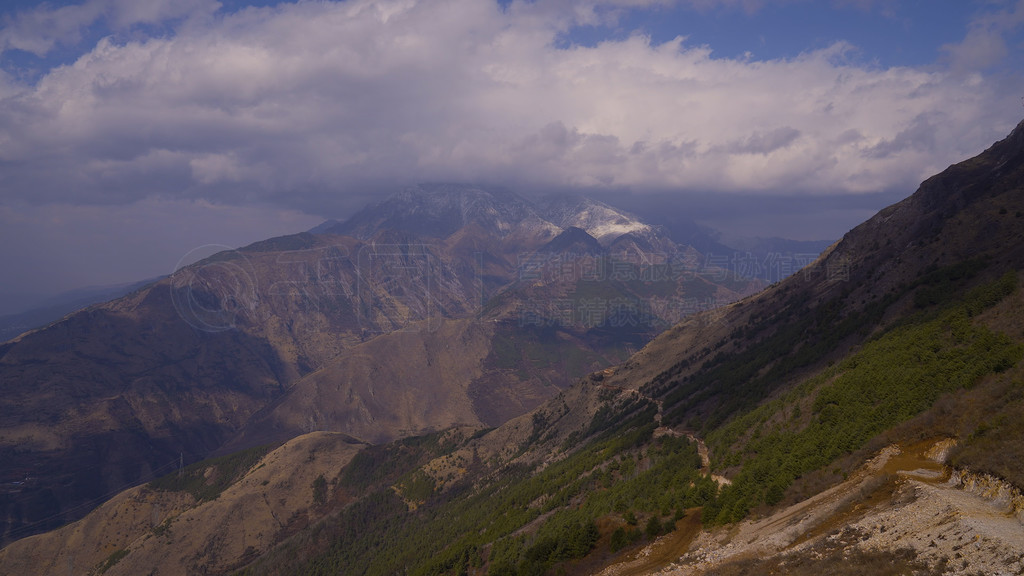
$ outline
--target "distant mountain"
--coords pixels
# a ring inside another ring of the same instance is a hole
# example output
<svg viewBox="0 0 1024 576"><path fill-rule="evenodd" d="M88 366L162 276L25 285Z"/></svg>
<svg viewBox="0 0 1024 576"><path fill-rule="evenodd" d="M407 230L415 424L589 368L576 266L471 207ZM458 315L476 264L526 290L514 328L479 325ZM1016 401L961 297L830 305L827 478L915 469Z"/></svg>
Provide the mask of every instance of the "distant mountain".
<svg viewBox="0 0 1024 576"><path fill-rule="evenodd" d="M664 199L642 206L645 220L651 222L675 243L692 247L710 261L720 265L726 265L738 274L771 283L778 282L811 263L826 249L834 243L835 239L805 241L774 237L769 238L736 236L726 237L721 233L706 226L699 224L689 217L684 203L676 209L666 209L668 202Z"/></svg>
<svg viewBox="0 0 1024 576"><path fill-rule="evenodd" d="M650 253L650 246L626 233L607 249L583 229L571 227L531 252L512 250L507 243L517 237L507 235L504 247L487 243L494 238L473 222L441 243L435 243L432 254L460 254L471 238L477 250L489 249L485 259L480 251L473 256L499 264L502 254L515 254L504 261L501 288L483 298L480 310L468 316L449 315L414 322L397 331L367 341L337 355L314 372L297 380L283 397L255 416L222 451L284 440L312 430L340 430L369 442L381 442L453 424L495 426L532 409L582 375L619 362L683 316L730 302L758 289L762 285L719 270L684 269L695 256L676 247L674 253Z"/></svg>
<svg viewBox="0 0 1024 576"><path fill-rule="evenodd" d="M569 228L580 228L606 246L625 234L647 239L656 245L660 238L668 239L663 231L642 221L636 216L599 201L579 196L563 195L551 196L532 202L504 189L457 184L421 184L365 208L345 222L329 221L314 228L311 232L347 235L365 239L384 229L400 230L425 237L445 238L464 227L472 225L495 237L503 238L511 234L546 234L551 237Z"/></svg>
<svg viewBox="0 0 1024 576"><path fill-rule="evenodd" d="M732 254L737 250L721 241L721 233L707 226L700 224L693 220L684 201L672 202L663 199L659 201L639 205L640 217L661 229L675 243L692 247L702 254Z"/></svg>
<svg viewBox="0 0 1024 576"><path fill-rule="evenodd" d="M573 226L570 226L550 241L538 249L538 253L551 254L561 254L598 255L604 253L604 248L598 240L584 229Z"/></svg>
<svg viewBox="0 0 1024 576"><path fill-rule="evenodd" d="M116 575L159 569L244 571L249 575L293 573L537 574L550 573L759 573L765 569L785 573L996 573L1021 571L1024 546L1019 538L1024 480L1024 361L1024 132L1023 122L1005 140L925 181L917 192L853 229L802 272L728 306L688 316L620 365L598 370L498 428L460 427L359 450L351 438L314 435L293 440L287 467L279 465L286 453L202 464L120 497L79 524L0 550L0 567L41 566L53 572L76 560ZM536 268L488 302L481 317L497 319L538 296L550 298L586 284L558 274L566 260L556 256L554 269ZM447 365L470 340L455 331L428 343L421 366ZM364 401L388 374L362 376L355 359L337 374L350 374ZM196 496L222 476L232 493L222 504L199 502ZM259 515L260 539L232 508L247 497ZM513 346L493 346L495 356L528 359L560 336L526 352ZM643 285L634 268L618 286L610 281L589 288L631 290ZM595 275L608 251L569 262ZM594 246L579 231L570 231L564 246ZM137 519L155 507L175 511L162 520ZM98 538L88 526L114 526ZM336 468L322 467L321 456L339 461Z"/></svg>
<svg viewBox="0 0 1024 576"><path fill-rule="evenodd" d="M546 227L547 223L540 222L536 211L531 204L512 192L502 189L455 184L423 184L404 190L374 205L366 207L344 222L320 230L320 233L337 234L367 239L383 229L398 230L414 235L435 238L445 238L468 225L475 225L488 234L501 239L521 228Z"/></svg>
<svg viewBox="0 0 1024 576"><path fill-rule="evenodd" d="M776 237L764 238L760 237L727 239L728 246L737 251L749 252L758 257L764 257L771 254L790 255L803 254L815 259L832 244L835 240L816 240L808 241L794 240Z"/></svg>
<svg viewBox="0 0 1024 576"><path fill-rule="evenodd" d="M473 273L473 262L449 258L441 248L418 243L393 244L393 236L376 246L350 238L302 234L260 242L243 249L219 253L118 300L92 307L0 346L0 456L5 462L0 483L15 487L1 500L4 534L16 536L63 523L67 517L107 493L143 479L184 456L189 462L210 454L238 433L252 416L286 392L292 383L364 340L420 322L470 314L479 307L480 290Z"/></svg>
<svg viewBox="0 0 1024 576"><path fill-rule="evenodd" d="M46 299L36 304L29 310L22 312L0 316L0 342L13 338L29 330L39 328L62 318L66 315L91 305L121 297L146 285L158 281L160 277L136 282L107 286L89 287L66 292Z"/></svg>
<svg viewBox="0 0 1024 576"><path fill-rule="evenodd" d="M647 239L652 239L662 233L658 229L641 221L638 217L595 200L582 197L561 195L540 200L540 212L547 219L563 229L573 227L580 228L595 238L603 245L608 245L625 234Z"/></svg>
<svg viewBox="0 0 1024 576"><path fill-rule="evenodd" d="M537 406L585 374L621 362L661 330L689 314L726 303L758 290L762 284L707 265L699 255L605 205L578 201L579 214L563 208L560 218L603 231L604 245L582 228L563 228L547 219L537 206L509 192L457 185L426 185L403 191L345 221L219 253L111 302L95 305L0 346L0 457L6 464L1 473L0 530L7 541L65 523L127 485L143 481L178 463L267 443L278 444L310 431L334 431L374 444L459 425L496 426Z"/></svg>
<svg viewBox="0 0 1024 576"><path fill-rule="evenodd" d="M337 227L343 223L335 219L328 219L320 224L306 231L311 234L321 234L326 233L333 228Z"/></svg>
<svg viewBox="0 0 1024 576"><path fill-rule="evenodd" d="M38 294L19 292L5 292L0 293L0 316L6 316L18 314L38 307L41 299L44 299Z"/></svg>

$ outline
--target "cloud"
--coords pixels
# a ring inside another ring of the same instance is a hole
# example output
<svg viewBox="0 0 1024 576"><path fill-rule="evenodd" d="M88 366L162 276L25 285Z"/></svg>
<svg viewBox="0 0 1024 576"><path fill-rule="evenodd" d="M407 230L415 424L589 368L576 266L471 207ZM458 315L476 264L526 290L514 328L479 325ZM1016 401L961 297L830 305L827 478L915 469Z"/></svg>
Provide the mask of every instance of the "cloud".
<svg viewBox="0 0 1024 576"><path fill-rule="evenodd" d="M221 5L213 0L89 0L84 3L53 8L46 4L8 17L0 34L0 54L9 49L23 50L43 57L59 44L74 45L81 41L84 31L101 19L114 31L123 30L139 24L155 24L188 16L213 13Z"/></svg>
<svg viewBox="0 0 1024 576"><path fill-rule="evenodd" d="M909 126L897 133L893 138L883 140L864 151L869 158L887 158L905 151L912 150L928 153L934 151L937 141L937 133L940 127L938 122L933 122L928 114L922 114L912 120Z"/></svg>
<svg viewBox="0 0 1024 576"><path fill-rule="evenodd" d="M92 23L100 17L102 10L97 2L90 5L81 5L65 6L58 9L43 8L21 13L0 32L0 50L19 49L41 56L49 52L60 39L73 44L81 39L81 30Z"/></svg>
<svg viewBox="0 0 1024 576"><path fill-rule="evenodd" d="M725 147L725 151L737 154L754 154L767 155L773 152L787 147L800 137L801 131L788 127L779 127L766 132L755 132L744 140L731 143Z"/></svg>
<svg viewBox="0 0 1024 576"><path fill-rule="evenodd" d="M67 17L68 29L102 16L123 26L178 18L172 33L129 40L103 39L74 63L53 69L31 85L0 78L0 185L9 199L29 203L127 204L149 197L227 203L263 202L329 216L351 206L353 198L425 180L496 182L522 190L565 188L795 193L869 192L913 185L952 162L977 152L1008 131L1015 120L1016 92L985 77L903 68L878 69L849 61L850 46L841 43L789 59L765 60L713 58L709 47L689 45L681 38L657 45L641 34L588 46L559 46L563 31L616 9L659 2L514 2L504 7L486 0L395 0L300 3L189 18L169 0L132 12L128 0L92 0ZM26 30L28 20L18 20L2 32ZM725 2L743 9L756 4Z"/></svg>
<svg viewBox="0 0 1024 576"><path fill-rule="evenodd" d="M1007 46L1006 36L1020 29L1024 22L1024 0L1016 0L1011 6L992 12L983 12L970 23L966 37L959 43L942 45L942 49L948 57L951 69L957 72L972 72L984 70L994 67L1006 58L1010 51ZM998 1L994 4L1008 4Z"/></svg>

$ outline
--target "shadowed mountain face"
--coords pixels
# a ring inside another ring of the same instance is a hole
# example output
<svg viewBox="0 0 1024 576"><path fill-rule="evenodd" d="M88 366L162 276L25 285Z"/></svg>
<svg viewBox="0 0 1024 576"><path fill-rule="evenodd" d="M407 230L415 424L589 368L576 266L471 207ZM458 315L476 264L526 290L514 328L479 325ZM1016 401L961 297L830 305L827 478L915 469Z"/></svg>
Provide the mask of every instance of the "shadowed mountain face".
<svg viewBox="0 0 1024 576"><path fill-rule="evenodd" d="M679 317L746 295L759 286L720 269L704 267L699 254L659 238L655 231L604 205L596 215L586 201L577 203L588 214L572 221L604 231L612 225L643 232L600 241L581 228L564 228L546 219L539 209L512 194L459 186L414 188L321 232L275 238L213 256L115 301L97 305L0 346L0 456L6 464L0 479L0 525L6 541L56 526L81 515L119 489L207 455L290 438L314 430L342 432L377 443L458 424L494 426L532 409L586 373L618 363Z"/></svg>

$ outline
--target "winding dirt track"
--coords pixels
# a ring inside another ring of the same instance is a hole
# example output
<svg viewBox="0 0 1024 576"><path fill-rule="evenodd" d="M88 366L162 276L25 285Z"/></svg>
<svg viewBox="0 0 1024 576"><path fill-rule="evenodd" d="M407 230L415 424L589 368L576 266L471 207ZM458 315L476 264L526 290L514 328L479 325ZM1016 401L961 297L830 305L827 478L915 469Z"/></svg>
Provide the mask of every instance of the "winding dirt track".
<svg viewBox="0 0 1024 576"><path fill-rule="evenodd" d="M675 576L699 575L731 561L800 554L823 539L835 539L838 532L851 527L863 534L854 547L884 551L910 547L932 565L948 559L947 574L1018 574L1024 572L1024 527L1006 498L996 499L961 489L958 483L950 480L950 470L941 463L951 444L950 440L924 442L907 447L887 446L843 483L765 518L745 521L737 525L708 532L700 530L698 513L688 513L675 532L662 538L601 571L601 576L634 576L657 573Z"/></svg>

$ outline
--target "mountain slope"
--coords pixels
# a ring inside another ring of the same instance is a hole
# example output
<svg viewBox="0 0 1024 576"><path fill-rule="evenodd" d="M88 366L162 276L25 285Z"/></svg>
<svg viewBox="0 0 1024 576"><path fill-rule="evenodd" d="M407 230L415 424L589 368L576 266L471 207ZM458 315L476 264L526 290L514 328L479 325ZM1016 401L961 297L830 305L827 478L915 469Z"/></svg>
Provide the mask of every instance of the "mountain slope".
<svg viewBox="0 0 1024 576"><path fill-rule="evenodd" d="M467 264L419 243L411 245L368 245L350 238L303 234L257 243L245 249L218 254L119 300L91 307L50 326L0 345L0 387L5 393L0 405L0 453L10 465L4 468L3 522L5 538L56 525L98 497L144 478L185 456L190 461L208 455L237 433L251 416L285 392L293 381L374 334L390 332L418 321L468 314L479 306L479 288L461 270Z"/></svg>
<svg viewBox="0 0 1024 576"><path fill-rule="evenodd" d="M358 543L344 539L345 514L255 563L247 573L274 573L288 567L323 574L348 566L354 572L387 573L402 565L414 573L536 573L582 555L599 564L615 562L620 547L655 536L691 507L703 506L702 518L708 527L762 513L838 482L886 443L953 434L967 448L982 440L981 430L1000 430L1001 446L1013 446L1011 419L996 421L984 413L1003 397L1011 412L1024 410L1021 393L1024 320L1019 311L1019 278L1024 268L1020 220L1024 207L1024 125L978 157L960 164L925 182L918 192L851 231L807 271L717 313L693 316L658 338L622 366L594 374L527 415L514 420L418 470L433 481L413 510L374 516L374 533ZM710 470L701 466L698 448L685 439L695 431L708 436ZM897 558L877 551L853 556L866 564ZM299 550L312 560L295 565L285 560ZM816 542L828 533L809 524L807 536ZM837 422L844 437L818 431ZM716 481L709 471L724 473L732 482ZM962 566L971 566L971 552L962 550ZM863 493L865 498L888 485L888 480ZM907 565L928 559L913 551ZM883 498L870 505L892 506ZM390 529L397 517L403 528Z"/></svg>
<svg viewBox="0 0 1024 576"><path fill-rule="evenodd" d="M0 316L0 342L9 340L27 331L38 328L59 320L67 315L91 305L117 298L141 288L160 279L156 278L133 283L80 289L53 296L25 311L7 315Z"/></svg>
<svg viewBox="0 0 1024 576"><path fill-rule="evenodd" d="M562 266L557 277L533 278L529 263L541 262L551 270L588 254L606 262L612 256L582 229L575 234L591 246L549 244L564 232L512 193L446 185L411 189L343 223L312 232L276 238L217 254L120 299L94 306L0 346L0 455L8 464L0 473L0 531L4 542L76 519L112 493L187 461L267 442L279 443L311 430L332 430L379 442L462 424L496 425L533 408L585 373L619 362L679 316L750 292L756 284L729 276L640 278L641 263L620 257L619 272L637 279L615 284L582 279ZM685 304L651 311L624 334L606 320L623 301L636 303L656 293L665 304ZM652 247L629 235L618 238L610 248L636 253ZM555 293L564 307L525 310L530 299L546 302ZM666 243L657 249L662 257L676 253L697 256ZM434 402L415 402L412 390L429 396Z"/></svg>
<svg viewBox="0 0 1024 576"><path fill-rule="evenodd" d="M652 266L614 256L583 230L572 227L538 249L525 260L538 266L519 269L519 278L506 286L474 316L458 319L448 318L419 322L352 347L294 383L285 395L254 417L226 449L286 439L312 430L339 430L374 443L462 424L495 426L532 409L580 376L620 362L685 312L666 304L690 303L692 312L713 302L735 300L752 287L748 281L730 278L730 289L697 276L684 280L649 272ZM642 310L641 302L662 303Z"/></svg>
<svg viewBox="0 0 1024 576"><path fill-rule="evenodd" d="M788 506L802 502L819 513L795 531L749 529L751 524L734 525L738 534L776 534L777 548L764 548L777 563L862 562L861 572L881 562L900 562L908 570L945 570L940 562L957 560L957 571L992 564L968 547L950 548L959 558L896 549L905 539L881 535L881 528L863 534L882 549L861 548L852 540L829 539L830 527L885 517L905 534L908 526L894 511L911 503L923 473L877 477L874 483L843 486L843 479L885 448L890 456L923 440L952 439L958 443L949 456L963 478L985 472L1019 482L1024 475L1019 462L987 457L985 453L1019 454L1019 414L1024 412L1024 318L1019 287L1024 255L1024 124L984 153L925 181L916 193L847 233L808 269L738 303L687 317L618 367L597 371L527 413L490 431L441 442L438 435L363 449L349 463L324 473L325 502L339 502L309 528L282 539L245 569L246 574L295 573L536 574L557 568L596 572L667 530L693 526L697 514L708 532L680 534L672 551L678 559L694 545L708 553L679 569L745 570L743 565L700 564L728 547L731 530L714 531L723 524L794 519ZM483 320L511 319L524 302L568 300L587 281L572 275L545 279L532 274L503 288L480 313ZM111 544L122 553L111 575L153 565L146 545ZM578 264L592 274L606 255L576 231L565 245L591 247ZM448 363L448 351L431 357L429 339L411 339L424 349L419 368ZM809 499L833 486L850 498L828 506ZM316 387L322 391L360 369L351 362ZM1 564L20 562L31 548L26 544L5 549ZM353 397L368 405L370 378L353 381ZM640 290L642 274L636 284L603 282L587 289ZM382 293L379 318L417 307L390 305ZM38 546L65 547L66 535L37 539ZM496 271L509 256L491 253L488 263ZM1000 550L1021 555L1011 540L999 540ZM1013 488L1002 486L1009 505L1018 506ZM637 236L623 253L648 240ZM558 255L554 272L567 262ZM461 278L457 266L447 278ZM238 567L251 558L235 557Z"/></svg>
<svg viewBox="0 0 1024 576"><path fill-rule="evenodd" d="M1013 540L984 530L971 534L999 552L988 555L959 543L901 551L910 529L908 510L988 515L991 507L952 492L927 495L922 479L941 467L910 448L922 439L954 438L954 463L1024 479L1020 461L986 460L978 449L1018 451L1019 414L1024 411L1024 308L1019 283L1024 267L1020 220L1024 207L1024 123L1005 141L923 183L918 192L851 231L806 271L743 301L687 318L618 367L596 372L524 415L486 433L439 441L439 435L365 449L324 476L326 502L344 497L322 520L283 540L244 570L246 574L304 573L535 574L558 568L589 573L610 565L612 574L629 567L616 565L667 530L685 530L657 545L657 557L635 569L653 571L680 557L679 573L746 573L755 568L727 552L745 545L781 569L863 573L884 565L919 573L976 570L1024 553ZM152 566L147 545L129 545L108 573L117 574ZM948 538L963 538L975 517L925 528ZM26 544L5 549L0 565L17 562L31 548ZM37 539L37 546L65 546L65 535ZM1005 501L1016 507L1018 493L995 481L985 481L1012 496ZM898 444L910 455L903 461L894 458ZM857 531L829 533L857 522ZM716 525L745 522L719 532ZM698 516L707 531L695 532ZM842 484L846 473L857 482Z"/></svg>
<svg viewBox="0 0 1024 576"><path fill-rule="evenodd" d="M324 512L324 488L317 488L317 478L333 474L336 467L345 465L363 445L339 434L315 433L295 439L275 449L260 448L187 468L147 485L135 487L108 501L85 519L50 534L28 538L0 552L0 574L113 573L150 573L156 565L161 573L216 573L228 570L239 561L253 558ZM54 551L49 544L56 540L73 544Z"/></svg>

